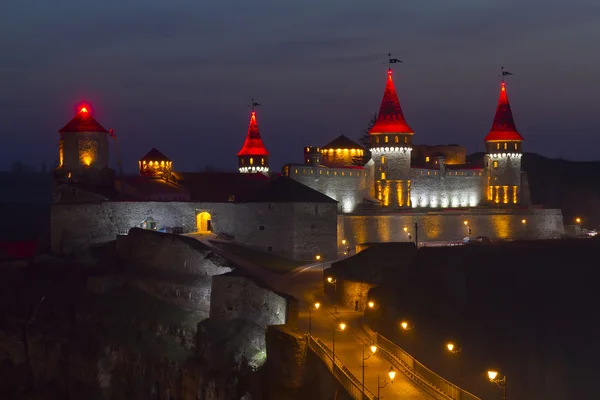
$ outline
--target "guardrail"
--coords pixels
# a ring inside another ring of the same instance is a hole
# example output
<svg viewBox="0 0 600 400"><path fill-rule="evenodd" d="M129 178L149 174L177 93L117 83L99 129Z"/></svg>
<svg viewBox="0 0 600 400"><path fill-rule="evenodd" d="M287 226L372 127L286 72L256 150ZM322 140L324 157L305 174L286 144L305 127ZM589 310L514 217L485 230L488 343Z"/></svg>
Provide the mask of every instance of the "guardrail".
<svg viewBox="0 0 600 400"><path fill-rule="evenodd" d="M307 335L308 337L309 348L323 361L337 381L343 386L353 399L358 400L377 400L375 395L365 388L363 393L362 384L346 367L336 355L334 362L333 354L330 349L326 346L318 339L316 339L310 335Z"/></svg>
<svg viewBox="0 0 600 400"><path fill-rule="evenodd" d="M377 344L381 354L385 357L397 367L405 371L407 375L418 383L436 397L443 400L481 400L481 399L467 391L458 387L435 373L422 364L409 354L398 346L380 334L363 325L363 329L373 342Z"/></svg>

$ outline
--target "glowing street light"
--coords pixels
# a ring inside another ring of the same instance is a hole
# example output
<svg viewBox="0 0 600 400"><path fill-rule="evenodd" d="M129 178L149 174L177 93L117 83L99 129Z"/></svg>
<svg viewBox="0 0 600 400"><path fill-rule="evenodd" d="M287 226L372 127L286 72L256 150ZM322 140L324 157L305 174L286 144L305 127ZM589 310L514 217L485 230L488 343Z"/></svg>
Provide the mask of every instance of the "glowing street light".
<svg viewBox="0 0 600 400"><path fill-rule="evenodd" d="M319 254L318 253L315 257L315 258L318 262L321 258L321 255Z"/></svg>
<svg viewBox="0 0 600 400"><path fill-rule="evenodd" d="M342 241L342 245L346 245L347 242L346 239L343 239Z"/></svg>
<svg viewBox="0 0 600 400"><path fill-rule="evenodd" d="M454 343L450 342L446 344L446 347L450 353L455 354L457 355L458 359L459 375L459 379L458 386L462 388L462 356L461 358L462 349L457 347ZM459 398L462 398L462 392L459 392Z"/></svg>
<svg viewBox="0 0 600 400"><path fill-rule="evenodd" d="M343 322L339 322L341 323L334 325L333 329L332 330L332 351L333 355L332 360L332 368L334 368L336 364L335 361L335 333L337 329L341 332L342 332L346 329L347 325Z"/></svg>
<svg viewBox="0 0 600 400"><path fill-rule="evenodd" d="M414 324L409 324L409 322L405 321L401 321L400 326L403 330L407 331L412 329L413 327L414 329Z"/></svg>
<svg viewBox="0 0 600 400"><path fill-rule="evenodd" d="M577 224L581 224L581 220L582 222L581 218L577 217L575 220L575 221Z"/></svg>
<svg viewBox="0 0 600 400"><path fill-rule="evenodd" d="M463 221L463 222L465 226L466 227L467 227L468 236L469 242L471 238L471 227L468 220L467 220Z"/></svg>
<svg viewBox="0 0 600 400"><path fill-rule="evenodd" d="M380 389L384 388L388 384L393 382L395 378L396 374L396 372L393 367L390 367L388 374L389 380L385 380L383 381L383 385L380 384L380 377L378 374L378 383L377 398L380 399Z"/></svg>
<svg viewBox="0 0 600 400"><path fill-rule="evenodd" d="M408 227L405 227L403 228L404 232L408 232Z"/></svg>
<svg viewBox="0 0 600 400"><path fill-rule="evenodd" d="M526 219L522 219L521 223L522 221L522 224L526 225L525 224L527 223Z"/></svg>
<svg viewBox="0 0 600 400"><path fill-rule="evenodd" d="M375 305L376 304L372 301L369 301L367 304L370 309L374 309Z"/></svg>
<svg viewBox="0 0 600 400"><path fill-rule="evenodd" d="M498 372L494 370L490 370L487 372L490 382L494 383L501 388L503 388L504 393L503 398L505 400L507 399L507 387L506 376L501 377L503 378L498 378Z"/></svg>
<svg viewBox="0 0 600 400"><path fill-rule="evenodd" d="M316 303L312 303L309 307L309 337L312 333L312 308L313 310L313 307L316 312L320 307L321 304L318 302L314 302Z"/></svg>
<svg viewBox="0 0 600 400"><path fill-rule="evenodd" d="M374 344L370 346L371 353L367 356L365 358L365 350L363 347L362 352L362 380L363 394L365 391L365 382L364 384L365 376L365 361L375 354L377 348Z"/></svg>

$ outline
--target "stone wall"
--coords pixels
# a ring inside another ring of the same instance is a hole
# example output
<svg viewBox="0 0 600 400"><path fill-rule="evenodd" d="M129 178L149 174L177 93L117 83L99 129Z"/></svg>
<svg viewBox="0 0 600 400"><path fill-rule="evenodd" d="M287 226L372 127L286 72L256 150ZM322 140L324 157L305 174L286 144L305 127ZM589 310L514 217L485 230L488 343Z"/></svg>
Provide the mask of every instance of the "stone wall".
<svg viewBox="0 0 600 400"><path fill-rule="evenodd" d="M460 207L474 207L481 204L485 183L485 177L482 170L421 169L413 168L411 171L411 202L413 207L428 207L437 208Z"/></svg>
<svg viewBox="0 0 600 400"><path fill-rule="evenodd" d="M475 209L471 210L450 210L425 213L390 213L386 215L365 214L361 215L338 215L338 235L348 240L351 246L363 243L396 242L409 241L408 232L414 241L414 224L418 222L418 236L419 242L435 241L460 241L469 234L463 221L468 221L471 228L471 237L486 236L492 239L537 239L561 237L564 233L563 218L560 210L552 209L511 210L495 209ZM409 232L403 231L405 226Z"/></svg>
<svg viewBox="0 0 600 400"><path fill-rule="evenodd" d="M338 279L336 285L336 292L334 295L339 305L346 307L350 309L362 312L367 308L369 290L377 286L374 284L357 281L341 279Z"/></svg>
<svg viewBox="0 0 600 400"><path fill-rule="evenodd" d="M290 297L280 295L257 281L251 277L232 274L227 274L213 277L210 304L210 323L218 324L227 321L240 319L250 321L266 329L269 325L284 325L297 320L297 315L289 315L289 310L298 310L292 303L297 301Z"/></svg>
<svg viewBox="0 0 600 400"><path fill-rule="evenodd" d="M306 165L290 165L287 170L289 174L289 177L309 187L322 193L339 202L340 211L346 213L353 212L356 208L358 204L362 203L363 199L368 192L366 173L362 168L329 168L321 166L317 167L313 167Z"/></svg>
<svg viewBox="0 0 600 400"><path fill-rule="evenodd" d="M92 245L115 240L119 234L124 235L133 227L140 227L145 220L152 218L156 223L156 228L167 227L181 227L184 233L198 232L197 215L203 212L209 213L213 232L231 237L233 241L263 251L269 251L292 258L312 259L318 250L326 257L331 258L336 256L336 236L337 210L335 204L321 203L206 203L184 202L100 202L102 203L53 204L51 212L51 237L52 251L59 254L70 253L85 249ZM144 250L137 243L132 250L143 254ZM183 245L183 241L171 242L175 246ZM151 241L148 237L145 242Z"/></svg>

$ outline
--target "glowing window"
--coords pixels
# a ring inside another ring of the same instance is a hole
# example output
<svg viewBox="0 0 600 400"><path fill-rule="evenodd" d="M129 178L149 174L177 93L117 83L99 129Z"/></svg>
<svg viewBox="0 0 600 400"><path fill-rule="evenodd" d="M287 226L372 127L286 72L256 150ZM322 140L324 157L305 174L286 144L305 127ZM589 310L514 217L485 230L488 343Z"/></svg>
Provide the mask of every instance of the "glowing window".
<svg viewBox="0 0 600 400"><path fill-rule="evenodd" d="M312 174L315 172L312 170L309 172Z"/></svg>
<svg viewBox="0 0 600 400"><path fill-rule="evenodd" d="M507 145L509 144L505 143L504 144L504 149L506 150L507 149Z"/></svg>
<svg viewBox="0 0 600 400"><path fill-rule="evenodd" d="M340 174L343 176L346 174L343 172Z"/></svg>
<svg viewBox="0 0 600 400"><path fill-rule="evenodd" d="M295 169L295 174L298 174L298 169Z"/></svg>
<svg viewBox="0 0 600 400"><path fill-rule="evenodd" d="M386 144L387 142L388 144L388 136L385 136L384 140Z"/></svg>
<svg viewBox="0 0 600 400"><path fill-rule="evenodd" d="M428 155L425 160L426 162L430 162L430 158Z"/></svg>
<svg viewBox="0 0 600 400"><path fill-rule="evenodd" d="M404 139L404 143L407 143L408 141L408 137L405 136Z"/></svg>
<svg viewBox="0 0 600 400"><path fill-rule="evenodd" d="M264 165L264 158L261 158L261 165Z"/></svg>
<svg viewBox="0 0 600 400"><path fill-rule="evenodd" d="M498 168L498 161L493 161L493 168Z"/></svg>
<svg viewBox="0 0 600 400"><path fill-rule="evenodd" d="M497 143L497 149L500 149L500 143Z"/></svg>
<svg viewBox="0 0 600 400"><path fill-rule="evenodd" d="M398 143L399 141L399 140L398 136L395 136L395 143Z"/></svg>
<svg viewBox="0 0 600 400"><path fill-rule="evenodd" d="M334 171L334 176L337 176L337 171Z"/></svg>
<svg viewBox="0 0 600 400"><path fill-rule="evenodd" d="M382 172L381 175L381 179L384 180L386 179L386 175L385 172Z"/></svg>
<svg viewBox="0 0 600 400"><path fill-rule="evenodd" d="M519 149L518 148L518 146L516 142L514 145L515 150Z"/></svg>
<svg viewBox="0 0 600 400"><path fill-rule="evenodd" d="M241 164L244 165L244 160L245 159L241 158Z"/></svg>
<svg viewBox="0 0 600 400"><path fill-rule="evenodd" d="M352 176L352 172L350 172L349 175Z"/></svg>
<svg viewBox="0 0 600 400"><path fill-rule="evenodd" d="M251 156L250 161L250 165L253 165L253 159Z"/></svg>
<svg viewBox="0 0 600 400"><path fill-rule="evenodd" d="M385 156L382 156L381 161L382 164L385 164Z"/></svg>

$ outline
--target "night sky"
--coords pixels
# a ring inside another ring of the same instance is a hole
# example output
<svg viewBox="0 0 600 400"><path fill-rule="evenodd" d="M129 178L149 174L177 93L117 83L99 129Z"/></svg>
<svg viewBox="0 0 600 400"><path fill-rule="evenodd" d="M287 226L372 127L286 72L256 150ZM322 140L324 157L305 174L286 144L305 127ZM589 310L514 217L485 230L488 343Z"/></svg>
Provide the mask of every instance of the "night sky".
<svg viewBox="0 0 600 400"><path fill-rule="evenodd" d="M155 146L172 159L176 171L195 171L208 165L233 170L237 165L236 154L245 139L252 98L264 105L257 110L261 133L276 171L286 162L301 162L304 145L322 145L341 134L357 139L378 107L385 85L387 52L405 62L394 67L395 81L407 121L415 131L415 144L463 144L470 151L483 150L483 137L489 132L498 97L500 65L515 75L508 77L508 92L518 128L525 139L525 149L547 156L581 160L600 160L599 106L600 80L600 3L593 0L504 0L436 0L402 1L328 0L322 1L134 0L2 0L0 10L0 169L7 169L17 159L38 169L43 161L52 166L57 160L58 130L74 116L77 105L84 101L92 105L93 116L107 128L115 128L125 169L134 172L139 158Z"/></svg>

